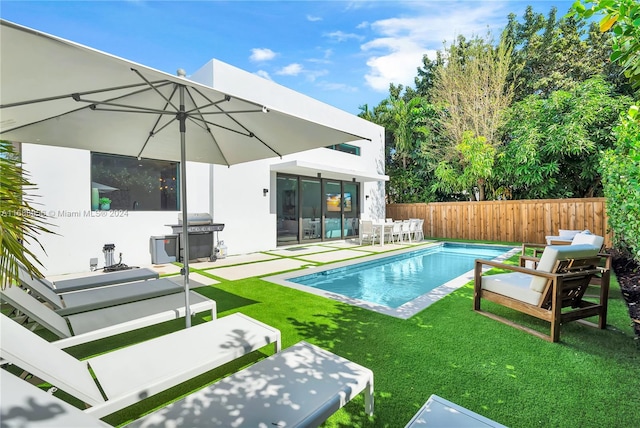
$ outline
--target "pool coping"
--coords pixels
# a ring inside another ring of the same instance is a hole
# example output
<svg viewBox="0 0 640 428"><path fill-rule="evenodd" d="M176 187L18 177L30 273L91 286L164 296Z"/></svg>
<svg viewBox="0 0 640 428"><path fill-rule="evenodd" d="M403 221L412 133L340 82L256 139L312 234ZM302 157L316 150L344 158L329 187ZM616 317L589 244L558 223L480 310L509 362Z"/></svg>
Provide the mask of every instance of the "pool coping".
<svg viewBox="0 0 640 428"><path fill-rule="evenodd" d="M441 246L447 243L452 244L491 246L513 248L492 260L501 262L509 258L522 249L518 247L512 247L501 244L482 244L440 241L421 246L408 248L324 265L320 267L310 266L303 270L299 270L261 278L262 280L317 295L337 301L401 319L408 319L437 301L473 280L474 273L473 269L396 308L389 307L304 285L289 281L289 279L320 272L337 269L344 267L391 257L406 253L420 251L430 247ZM483 271L490 268L484 267Z"/></svg>

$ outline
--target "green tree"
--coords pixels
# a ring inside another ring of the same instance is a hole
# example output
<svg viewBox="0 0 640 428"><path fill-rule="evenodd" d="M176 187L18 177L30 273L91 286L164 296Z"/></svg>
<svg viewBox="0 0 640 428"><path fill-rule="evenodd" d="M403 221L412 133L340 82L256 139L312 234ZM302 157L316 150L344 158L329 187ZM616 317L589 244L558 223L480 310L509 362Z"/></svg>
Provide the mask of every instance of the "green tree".
<svg viewBox="0 0 640 428"><path fill-rule="evenodd" d="M418 133L427 136L430 130L421 123L424 116L423 111L424 100L420 97L411 98L408 102L401 98L391 98L387 100L383 115L387 124L390 128L395 142L395 153L401 160L403 169L407 169L409 155L416 147L418 141Z"/></svg>
<svg viewBox="0 0 640 428"><path fill-rule="evenodd" d="M617 140L616 147L606 151L602 159L604 192L607 199L607 212L609 216L609 226L616 231L615 237L619 246L629 249L636 259L640 261L640 116L638 106L633 106L627 114L622 116L621 122L614 130Z"/></svg>
<svg viewBox="0 0 640 428"><path fill-rule="evenodd" d="M600 22L600 28L603 32L611 30L613 34L613 44L610 58L612 62L616 62L621 65L625 75L636 89L640 86L640 4L635 0L600 0L586 1L584 5L580 0L576 0L573 6L573 11L577 16L589 18L598 13L605 15ZM588 9L585 5L593 5Z"/></svg>
<svg viewBox="0 0 640 428"><path fill-rule="evenodd" d="M42 275L36 265L41 265L32 251L25 247L25 243L36 244L44 251L38 240L38 235L52 232L47 228L48 224L42 214L34 208L32 199L26 191L34 190L34 186L28 179L27 173L23 169L18 155L11 142L0 141L0 286L4 288L12 285L18 280L18 263L22 264L30 274L41 277Z"/></svg>
<svg viewBox="0 0 640 428"><path fill-rule="evenodd" d="M458 155L457 162L440 162L435 173L438 180L434 184L434 188L446 192L461 195L462 198L467 198L476 199L470 195L478 188L485 188L485 181L492 176L496 150L484 137L475 137L472 131L467 131L463 135L461 144L456 145L455 149Z"/></svg>
<svg viewBox="0 0 640 428"><path fill-rule="evenodd" d="M631 104L631 99L625 96L614 96L611 84L605 82L602 77L596 77L579 84L573 91L557 90L546 98L540 95L532 95L514 104L509 110L509 119L503 129L506 145L498 157L494 186L509 189L508 194L515 199L531 198L588 197L602 194L600 179L601 175L599 160L602 151L613 147L615 140L612 130L620 114Z"/></svg>
<svg viewBox="0 0 640 428"><path fill-rule="evenodd" d="M513 85L507 82L508 75L513 72L511 51L504 37L495 48L490 38L484 39L477 36L468 42L460 36L457 43L446 47L446 64L438 69L433 92L435 96L442 104L445 110L441 123L449 144L442 161L450 165L439 167L440 173L453 170L457 170L461 167L473 167L473 163L468 163L460 154L460 147L469 141L481 139L494 148L490 153L496 153L501 142L498 132L504 121L504 114L513 99ZM468 191L473 200L477 192L479 200L484 200L486 179L492 174L487 170L485 177L477 177L474 190ZM474 172L467 175L474 176Z"/></svg>
<svg viewBox="0 0 640 428"><path fill-rule="evenodd" d="M626 115L622 115L620 124L615 129L616 143L614 148L606 151L601 162L603 173L604 192L607 199L607 208L610 224L614 231L618 245L628 249L634 254L636 260L640 261L640 108L633 104ZM589 10L578 0L573 7L576 14L588 18L596 13L605 14L600 23L600 30L604 32L611 30L613 34L611 61L619 63L634 88L640 88L640 4L635 0L610 0L588 1L592 6Z"/></svg>
<svg viewBox="0 0 640 428"><path fill-rule="evenodd" d="M604 75L606 79L615 85L615 91L624 94L632 93L629 83L620 79L621 68L616 64L610 62L608 58L611 52L612 39L606 34L602 34L595 23L589 23L581 17L571 16L558 17L556 7L552 8L546 17L542 14L534 12L532 8L528 7L520 23L514 14L510 14L504 37L514 46L513 53L513 62L522 66L522 72L509 78L516 82L515 100L520 100L532 94L540 95L546 97L556 90L572 91L578 83L598 75Z"/></svg>

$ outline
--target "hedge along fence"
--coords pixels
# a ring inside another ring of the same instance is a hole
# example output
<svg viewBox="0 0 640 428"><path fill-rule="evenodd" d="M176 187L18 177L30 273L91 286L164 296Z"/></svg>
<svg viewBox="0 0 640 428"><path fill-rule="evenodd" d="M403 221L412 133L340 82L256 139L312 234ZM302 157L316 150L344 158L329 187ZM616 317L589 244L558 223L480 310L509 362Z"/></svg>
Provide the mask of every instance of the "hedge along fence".
<svg viewBox="0 0 640 428"><path fill-rule="evenodd" d="M583 230L588 229L593 233L605 237L605 247L612 246L612 234L608 229L605 198L585 198L581 199L515 200L471 202L454 202L395 204L386 204L386 217L396 219L420 218L425 220L423 228L425 237L455 239L482 240L512 242L544 243L546 235L558 235L559 229Z"/></svg>

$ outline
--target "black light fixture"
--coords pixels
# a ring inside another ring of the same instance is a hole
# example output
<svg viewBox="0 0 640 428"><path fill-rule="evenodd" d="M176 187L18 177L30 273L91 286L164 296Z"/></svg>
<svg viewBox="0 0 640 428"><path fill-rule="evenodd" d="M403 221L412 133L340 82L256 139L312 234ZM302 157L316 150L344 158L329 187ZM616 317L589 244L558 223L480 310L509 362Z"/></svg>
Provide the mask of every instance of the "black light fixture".
<svg viewBox="0 0 640 428"><path fill-rule="evenodd" d="M269 191L267 188L263 188L263 196L266 196Z"/></svg>

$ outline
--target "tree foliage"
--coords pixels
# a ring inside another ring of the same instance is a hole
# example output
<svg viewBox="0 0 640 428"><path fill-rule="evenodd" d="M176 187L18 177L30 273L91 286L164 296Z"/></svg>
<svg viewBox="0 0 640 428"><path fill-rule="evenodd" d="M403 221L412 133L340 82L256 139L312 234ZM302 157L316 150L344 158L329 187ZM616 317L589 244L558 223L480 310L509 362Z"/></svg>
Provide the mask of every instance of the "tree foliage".
<svg viewBox="0 0 640 428"><path fill-rule="evenodd" d="M48 223L38 210L33 207L33 199L26 191L35 190L34 186L28 179L28 175L23 169L18 155L11 142L0 141L0 286L4 288L13 284L18 279L18 263L22 264L31 275L42 276L36 265L41 265L33 252L26 247L25 243L37 244L45 251L38 241L38 236L43 233L53 233L47 228Z"/></svg>
<svg viewBox="0 0 640 428"><path fill-rule="evenodd" d="M634 254L636 260L640 261L640 111L639 105L632 105L626 115L622 115L620 123L614 130L616 141L615 147L606 151L601 159L602 175L610 225L614 231L618 246L628 249ZM597 13L605 14L600 23L601 32L612 30L613 38L611 61L621 64L625 75L635 88L640 88L640 5L634 0L601 0L586 2L593 5L589 10L579 1L575 2L573 8L577 16L590 17Z"/></svg>
<svg viewBox="0 0 640 428"><path fill-rule="evenodd" d="M445 48L447 62L437 69L433 92L434 96L442 103L445 113L440 121L450 144L443 161L446 165L439 167L436 174L438 178L443 179L441 175L453 170L460 170L464 177L476 177L474 186L480 200L485 200L485 180L491 176L491 169L482 168L466 173L465 168L476 168L476 162L469 162L469 157L461 156L461 149L473 141L483 141L483 146L489 144L493 150L483 150L483 157L490 153L495 154L500 143L498 132L504 121L504 112L513 99L513 83L508 82L508 76L513 70L511 63L511 50L504 38L495 48L491 39L476 37L469 41L459 36L458 42ZM469 195L475 200L476 191L469 188ZM477 174L483 170L484 177Z"/></svg>
<svg viewBox="0 0 640 428"><path fill-rule="evenodd" d="M360 115L386 128L386 169L391 181L386 185L388 202L424 202L469 199L477 196L481 199L585 197L603 195L602 180L606 165L600 161L605 151L614 148L615 136L612 130L619 122L621 112L627 110L633 96L638 95L623 74L620 61L610 61L614 52L622 46L615 31L626 36L629 30L615 30L622 20L632 26L637 23L618 17L609 32L602 33L597 22L592 24L581 14L559 15L554 7L546 14L536 13L530 6L521 18L511 14L498 44L489 38L459 38L432 57L424 56L415 78L415 89L391 84L388 98L372 109L365 105ZM598 3L601 8L612 3L629 5L638 0L605 0ZM411 119L404 122L411 131L402 133L401 117ZM636 16L636 9L629 7L625 16Z"/></svg>
<svg viewBox="0 0 640 428"><path fill-rule="evenodd" d="M600 23L600 31L605 32L611 30L613 34L613 44L610 58L612 62L616 62L622 67L624 74L635 88L640 88L640 4L635 0L599 0L585 1L586 5L592 5L589 9L581 1L577 0L572 7L575 13L579 17L589 18L598 13L605 14Z"/></svg>
<svg viewBox="0 0 640 428"><path fill-rule="evenodd" d="M520 199L584 197L602 196L600 178L599 153L614 146L615 139L611 130L619 116L632 102L629 97L612 97L612 84L607 84L601 76L580 83L571 91L556 90L547 98L537 95L532 95L514 104L509 111L509 119L504 129L506 143L498 164L500 182L496 184L508 191L509 197Z"/></svg>
<svg viewBox="0 0 640 428"><path fill-rule="evenodd" d="M602 159L604 191L607 199L607 210L609 217L609 225L615 232L615 238L620 246L630 249L637 260L640 260L640 115L638 107L634 106L622 117L621 122L614 130L618 142L615 147L606 151Z"/></svg>

